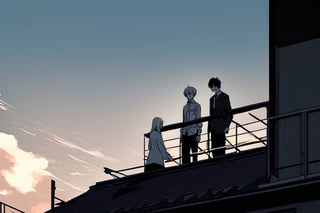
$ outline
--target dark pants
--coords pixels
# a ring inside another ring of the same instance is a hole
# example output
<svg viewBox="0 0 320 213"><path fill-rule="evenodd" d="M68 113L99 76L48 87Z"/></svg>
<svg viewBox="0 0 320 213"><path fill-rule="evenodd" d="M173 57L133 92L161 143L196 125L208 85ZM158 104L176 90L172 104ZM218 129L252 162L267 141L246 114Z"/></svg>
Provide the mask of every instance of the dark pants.
<svg viewBox="0 0 320 213"><path fill-rule="evenodd" d="M211 144L212 149L215 149L217 150L212 150L212 153L213 157L224 155L225 155L225 151L226 149L224 148L226 139L226 137L224 133L217 133L211 132ZM220 148L218 149L215 148Z"/></svg>
<svg viewBox="0 0 320 213"><path fill-rule="evenodd" d="M191 149L193 153L197 152L198 150L198 143L196 140L197 134L189 136L182 136L182 163L190 163L190 149ZM197 154L194 154L192 155L193 159L193 162L197 162Z"/></svg>
<svg viewBox="0 0 320 213"><path fill-rule="evenodd" d="M163 169L164 167L164 166L159 164L153 163L145 165L145 169L144 170L145 172L150 171L158 170L159 169Z"/></svg>

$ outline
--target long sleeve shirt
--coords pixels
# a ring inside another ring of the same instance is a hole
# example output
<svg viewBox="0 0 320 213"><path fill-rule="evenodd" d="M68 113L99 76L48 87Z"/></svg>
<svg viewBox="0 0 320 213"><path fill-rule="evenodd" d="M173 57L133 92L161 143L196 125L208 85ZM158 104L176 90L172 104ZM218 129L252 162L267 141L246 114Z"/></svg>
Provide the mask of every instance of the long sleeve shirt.
<svg viewBox="0 0 320 213"><path fill-rule="evenodd" d="M196 100L191 100L186 103L183 108L183 122L186 122L201 118L201 108L200 104L195 101ZM200 135L202 131L202 123L197 123L185 127L181 130L182 135L186 135L189 136L197 134Z"/></svg>

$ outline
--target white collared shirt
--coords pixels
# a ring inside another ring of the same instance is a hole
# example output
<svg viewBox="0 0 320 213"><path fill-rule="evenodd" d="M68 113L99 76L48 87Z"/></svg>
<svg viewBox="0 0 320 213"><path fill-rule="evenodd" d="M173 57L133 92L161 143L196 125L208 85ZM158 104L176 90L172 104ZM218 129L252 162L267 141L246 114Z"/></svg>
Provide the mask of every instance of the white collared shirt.
<svg viewBox="0 0 320 213"><path fill-rule="evenodd" d="M201 107L199 103L197 103L194 99L192 100L187 102L183 109L183 122L186 122L201 118ZM190 136L196 134L200 134L202 131L202 123L198 123L196 124L195 124L182 128L182 134Z"/></svg>

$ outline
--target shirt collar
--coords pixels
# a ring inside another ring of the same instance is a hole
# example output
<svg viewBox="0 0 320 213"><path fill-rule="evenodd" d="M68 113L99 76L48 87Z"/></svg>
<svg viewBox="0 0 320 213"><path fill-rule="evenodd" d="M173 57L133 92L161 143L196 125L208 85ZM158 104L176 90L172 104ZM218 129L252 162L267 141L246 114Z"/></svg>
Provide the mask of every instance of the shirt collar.
<svg viewBox="0 0 320 213"><path fill-rule="evenodd" d="M192 100L188 100L187 103L195 103L195 100L193 98Z"/></svg>
<svg viewBox="0 0 320 213"><path fill-rule="evenodd" d="M217 96L221 94L222 93L221 89L220 89L216 91L215 94Z"/></svg>

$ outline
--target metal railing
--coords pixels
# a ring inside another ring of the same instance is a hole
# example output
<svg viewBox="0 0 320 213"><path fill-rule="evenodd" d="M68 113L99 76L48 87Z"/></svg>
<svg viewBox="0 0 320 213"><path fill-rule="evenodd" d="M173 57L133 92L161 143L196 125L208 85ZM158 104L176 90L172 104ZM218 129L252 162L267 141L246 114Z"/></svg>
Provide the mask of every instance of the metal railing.
<svg viewBox="0 0 320 213"><path fill-rule="evenodd" d="M311 128L314 128L313 131L317 131L316 129L319 124L319 120L320 107L318 106L293 112L283 114L271 117L269 117L269 122L273 122L278 125L280 122L284 122L288 119L292 119L294 118L297 120L290 120L291 125L294 121L299 128L295 129L290 128L291 134L297 134L299 137L296 139L299 144L299 148L294 150L294 152L299 154L297 154L295 159L287 162L285 165L281 164L277 160L272 171L278 173L285 170L288 169L300 168L300 175L292 175L284 178L280 178L276 181L283 180L288 180L299 177L304 180L310 178L314 176L320 176L320 158L318 155L316 159L309 159L310 155L310 150L317 150L318 146L314 147L317 143L315 138L311 138L310 137L310 132ZM278 137L282 132L279 126L277 128L279 132L274 137ZM315 171L309 171L309 167L314 164ZM279 157L274 155L280 152L273 151L274 154L273 158L276 159ZM311 118L316 119L312 123L310 122ZM318 115L313 116L312 113L318 113ZM312 139L314 140L313 145L311 142ZM281 139L279 139L273 139L277 141ZM293 150L292 145L290 150ZM280 149L274 147L274 149ZM280 140L278 144L279 147Z"/></svg>
<svg viewBox="0 0 320 213"><path fill-rule="evenodd" d="M250 149L267 145L267 128L268 106L269 102L266 101L233 109L231 112L234 116L230 126L229 132L226 136L226 143L225 147L220 147L226 149L226 154L234 153L238 153L244 150ZM203 130L207 130L207 122L211 119L216 117L212 116L207 116L193 121L183 123L183 122L167 125L162 128L162 133L167 150L172 154L175 161L166 162L166 167L180 165L182 158L181 152L180 131L181 128L192 124L199 123L203 123ZM211 152L216 149L221 149L219 148L214 148L210 147L210 138L208 132L203 132L201 135L201 140L198 144L198 152L190 154L197 154L199 160L202 160L214 157L215 156L211 156ZM144 166L148 153L147 149L149 133L145 133L144 136ZM255 115L256 112L260 115Z"/></svg>
<svg viewBox="0 0 320 213"><path fill-rule="evenodd" d="M24 211L18 209L12 206L2 202L0 202L0 213L24 213Z"/></svg>
<svg viewBox="0 0 320 213"><path fill-rule="evenodd" d="M222 147L226 149L226 154L235 153L240 153L241 151L255 148L265 146L267 145L268 116L269 102L267 101L232 109L233 119L229 129L229 132L226 137L226 147ZM183 122L171 124L165 126L161 129L164 140L164 142L168 151L174 157L174 161L165 162L165 167L177 166L181 165L182 158L181 153L180 130L181 128L192 124L199 123L203 124L203 130L207 129L207 122L211 119L216 117L213 116L207 116L192 121L183 123ZM119 178L128 175L123 172L129 172L131 173L135 170L140 170L144 168L148 152L147 148L148 143L149 133L144 133L144 152L143 165L119 170L116 171L106 167L104 172L114 178ZM203 132L201 135L201 139L198 145L198 152L192 154L198 154L198 161L204 160L212 157L210 154L214 149L210 147L210 140L208 132Z"/></svg>
<svg viewBox="0 0 320 213"><path fill-rule="evenodd" d="M54 212L54 208L57 206L59 206L64 203L65 203L65 201L57 197L56 198L55 192L56 188L56 184L55 180L51 179L51 211L52 213ZM56 201L57 200L60 202L56 203Z"/></svg>

